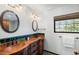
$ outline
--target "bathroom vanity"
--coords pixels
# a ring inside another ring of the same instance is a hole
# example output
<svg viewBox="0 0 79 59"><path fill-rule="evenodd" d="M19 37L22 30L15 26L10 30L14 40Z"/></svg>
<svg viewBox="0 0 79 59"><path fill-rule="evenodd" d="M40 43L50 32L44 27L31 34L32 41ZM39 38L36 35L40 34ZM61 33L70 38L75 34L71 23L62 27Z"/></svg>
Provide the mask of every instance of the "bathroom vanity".
<svg viewBox="0 0 79 59"><path fill-rule="evenodd" d="M17 41L15 41L13 42L13 41L10 41L9 45L7 46L7 44L4 43L3 44L0 44L0 55L40 55L43 54L43 50L44 50L44 33L36 33L36 34L32 34L27 36L26 38L25 36L21 37L18 38L19 40L16 39ZM17 38L17 37L14 37ZM24 38L23 37L24 37ZM10 39L11 39L11 38ZM12 38L13 39L13 38ZM21 40L20 40L21 39ZM12 43L11 43L12 42Z"/></svg>

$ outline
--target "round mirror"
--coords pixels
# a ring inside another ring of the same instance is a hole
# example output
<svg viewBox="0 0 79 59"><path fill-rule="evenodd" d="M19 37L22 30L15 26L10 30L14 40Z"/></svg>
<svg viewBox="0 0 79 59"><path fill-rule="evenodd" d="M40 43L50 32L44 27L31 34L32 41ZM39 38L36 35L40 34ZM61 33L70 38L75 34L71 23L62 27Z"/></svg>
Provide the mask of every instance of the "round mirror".
<svg viewBox="0 0 79 59"><path fill-rule="evenodd" d="M37 31L38 29L38 24L36 20L33 20L32 23L32 27L33 31Z"/></svg>
<svg viewBox="0 0 79 59"><path fill-rule="evenodd" d="M3 12L2 11L1 18L1 23L3 30L9 33L13 33L13 32L17 31L17 30L19 26L19 18L13 11L7 10Z"/></svg>

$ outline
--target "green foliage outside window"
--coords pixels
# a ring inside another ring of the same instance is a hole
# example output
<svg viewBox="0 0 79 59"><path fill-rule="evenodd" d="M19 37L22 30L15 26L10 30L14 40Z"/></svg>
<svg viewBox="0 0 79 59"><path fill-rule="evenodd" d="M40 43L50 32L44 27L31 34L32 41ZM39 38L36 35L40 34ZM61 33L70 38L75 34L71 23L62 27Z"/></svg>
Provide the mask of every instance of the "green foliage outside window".
<svg viewBox="0 0 79 59"><path fill-rule="evenodd" d="M59 32L79 32L79 19L73 19L71 20L67 20L55 21L58 23L55 23L55 28L56 26L55 30ZM63 23L64 21L64 25ZM63 21L63 22L62 23L62 21Z"/></svg>

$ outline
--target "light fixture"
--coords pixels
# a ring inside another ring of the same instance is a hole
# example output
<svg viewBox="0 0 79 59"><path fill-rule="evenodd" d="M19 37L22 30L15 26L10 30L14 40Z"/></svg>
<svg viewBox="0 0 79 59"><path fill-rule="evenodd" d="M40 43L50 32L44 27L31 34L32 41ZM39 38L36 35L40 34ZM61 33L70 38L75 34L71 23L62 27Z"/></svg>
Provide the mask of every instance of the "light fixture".
<svg viewBox="0 0 79 59"><path fill-rule="evenodd" d="M20 4L8 4L8 6L9 6L16 9L22 9L22 5Z"/></svg>
<svg viewBox="0 0 79 59"><path fill-rule="evenodd" d="M39 19L39 15L38 17L35 13L32 13L32 16L33 20L38 20Z"/></svg>

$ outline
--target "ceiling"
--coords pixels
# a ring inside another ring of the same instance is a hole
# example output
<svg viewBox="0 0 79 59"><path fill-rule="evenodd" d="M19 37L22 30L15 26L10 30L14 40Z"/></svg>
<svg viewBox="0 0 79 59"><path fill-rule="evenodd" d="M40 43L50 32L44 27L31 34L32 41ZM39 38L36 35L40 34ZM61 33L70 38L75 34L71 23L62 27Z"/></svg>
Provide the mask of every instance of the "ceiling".
<svg viewBox="0 0 79 59"><path fill-rule="evenodd" d="M42 14L46 15L46 13L50 13L49 14L53 12L51 11L55 11L53 10L57 8L70 7L79 7L79 4L24 4L26 8L30 11L40 15L44 15Z"/></svg>
<svg viewBox="0 0 79 59"><path fill-rule="evenodd" d="M74 6L79 6L79 4L25 4L25 5L29 10L34 11L35 10L36 11L37 9L37 12L42 11L51 11L57 8L63 7Z"/></svg>

